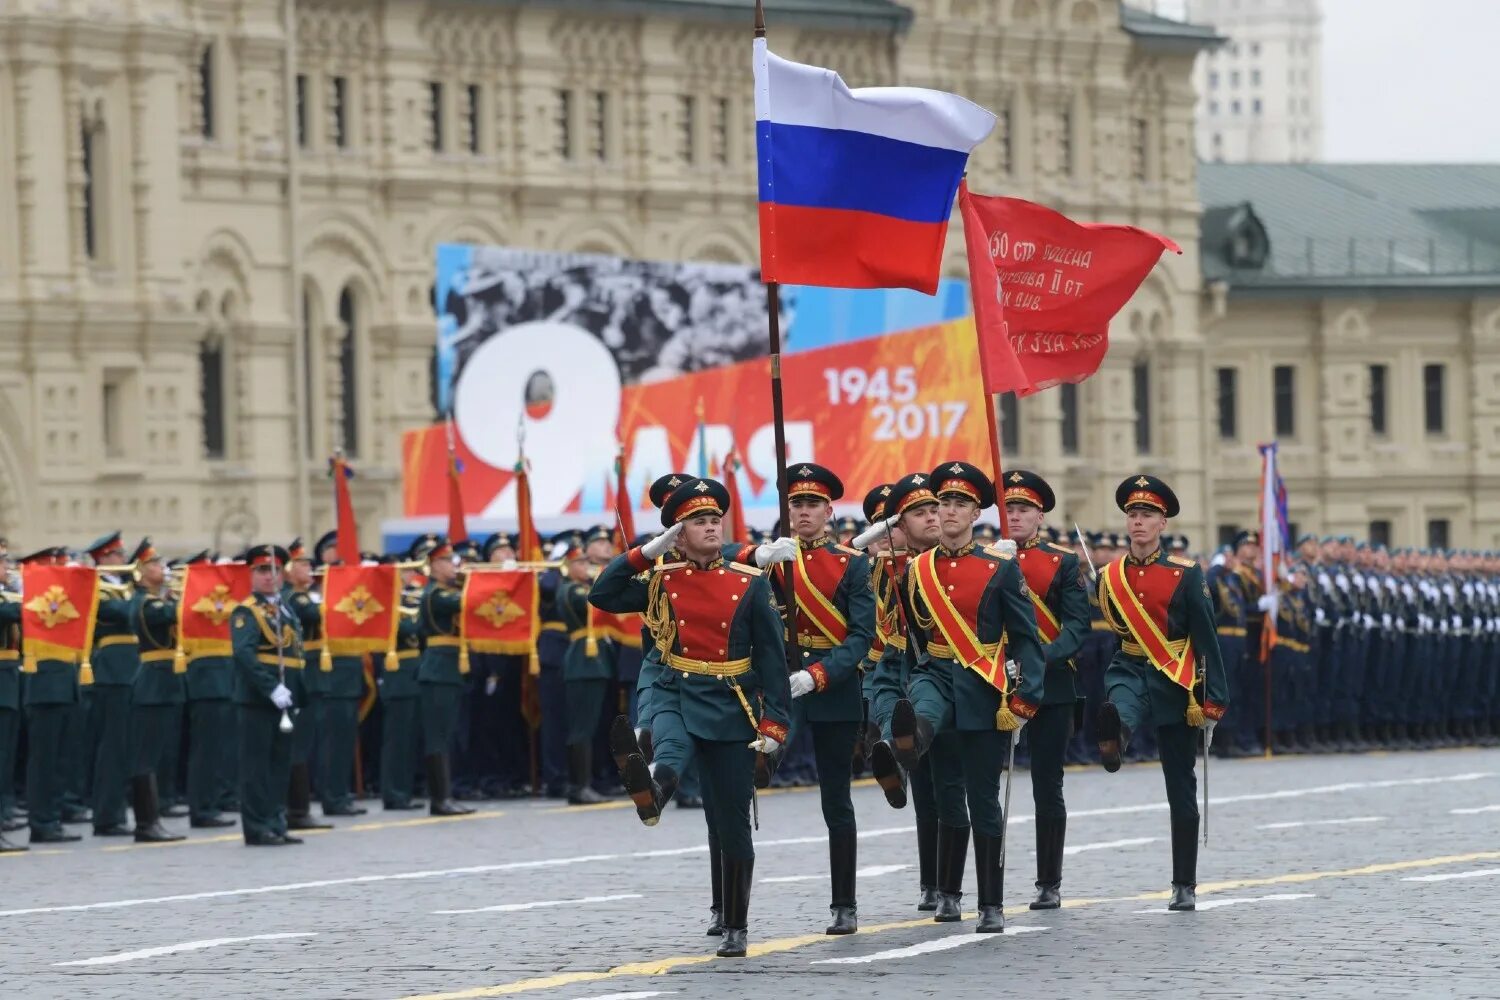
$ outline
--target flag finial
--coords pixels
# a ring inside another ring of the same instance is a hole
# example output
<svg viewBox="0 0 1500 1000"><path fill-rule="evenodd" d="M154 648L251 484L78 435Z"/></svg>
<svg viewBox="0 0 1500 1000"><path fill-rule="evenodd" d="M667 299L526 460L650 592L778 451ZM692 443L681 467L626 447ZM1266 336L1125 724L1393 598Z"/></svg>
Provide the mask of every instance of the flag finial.
<svg viewBox="0 0 1500 1000"><path fill-rule="evenodd" d="M762 0L756 0L755 4L754 21L754 37L758 38L762 38L766 37L765 19Z"/></svg>

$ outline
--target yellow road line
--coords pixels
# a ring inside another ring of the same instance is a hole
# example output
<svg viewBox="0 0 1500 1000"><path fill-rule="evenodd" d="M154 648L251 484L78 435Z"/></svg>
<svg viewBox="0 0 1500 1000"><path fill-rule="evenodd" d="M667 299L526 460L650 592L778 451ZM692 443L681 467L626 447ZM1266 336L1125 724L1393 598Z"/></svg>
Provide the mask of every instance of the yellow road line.
<svg viewBox="0 0 1500 1000"><path fill-rule="evenodd" d="M672 956L620 965L605 971L578 971L520 980L509 983L452 992L409 996L402 1000L469 1000L531 992L579 983L633 976L649 976L665 974L673 969L719 961L713 953L682 956ZM1279 875L1200 884L1199 893L1212 893L1282 884L1294 884L1500 859L1500 850L1371 864L1342 870L1286 873ZM748 958L785 952L834 939L824 934L811 934L771 940L748 947ZM1161 900L1171 897L1169 891L1154 891L1127 896L1064 900L1063 907L1070 909L1083 908L1115 903ZM930 917L861 927L858 933L862 936L935 925ZM1013 916L1030 912L1026 905L1006 908L1006 914Z"/></svg>

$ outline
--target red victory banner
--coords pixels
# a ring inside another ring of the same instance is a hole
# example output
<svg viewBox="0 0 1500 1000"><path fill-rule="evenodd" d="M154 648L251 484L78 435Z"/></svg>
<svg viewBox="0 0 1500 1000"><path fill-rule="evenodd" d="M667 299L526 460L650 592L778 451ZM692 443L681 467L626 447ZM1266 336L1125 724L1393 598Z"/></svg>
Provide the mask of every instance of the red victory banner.
<svg viewBox="0 0 1500 1000"><path fill-rule="evenodd" d="M246 563L209 564L195 563L183 567L183 585L178 607L178 646L186 657L217 656L233 655L229 621L233 611L251 596L251 569Z"/></svg>
<svg viewBox="0 0 1500 1000"><path fill-rule="evenodd" d="M1128 225L1080 224L1047 207L1017 198L976 196L963 185L960 194L982 373L987 393L1013 392L1022 397L1058 384L1080 382L1096 372L1108 348L1108 322L1129 300L1158 261L1163 248L1181 254L1180 248L1166 237Z"/></svg>
<svg viewBox="0 0 1500 1000"><path fill-rule="evenodd" d="M330 565L324 569L322 612L325 656L347 656L394 650L399 621L400 582L396 567L391 565Z"/></svg>
<svg viewBox="0 0 1500 1000"><path fill-rule="evenodd" d="M538 574L529 568L508 570L472 570L466 574L463 590L460 635L465 648L474 652L516 655L533 653L540 629Z"/></svg>
<svg viewBox="0 0 1500 1000"><path fill-rule="evenodd" d="M93 568L23 564L22 569L22 587L23 593L21 621L25 672L35 673L37 660L48 659L86 663L96 621L99 599L99 575Z"/></svg>

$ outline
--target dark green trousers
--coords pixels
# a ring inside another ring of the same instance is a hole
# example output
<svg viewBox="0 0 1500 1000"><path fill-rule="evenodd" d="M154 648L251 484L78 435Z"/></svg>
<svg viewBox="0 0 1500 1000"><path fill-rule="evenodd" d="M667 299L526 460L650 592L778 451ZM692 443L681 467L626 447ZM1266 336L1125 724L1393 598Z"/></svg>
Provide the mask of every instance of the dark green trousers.
<svg viewBox="0 0 1500 1000"><path fill-rule="evenodd" d="M220 744L221 750L217 802L219 809L226 811L237 810L238 806L239 772L239 753L238 746L239 714L233 701L230 699L224 710L225 729Z"/></svg>
<svg viewBox="0 0 1500 1000"><path fill-rule="evenodd" d="M610 683L607 679L565 680L567 719L567 744L592 743L598 729L599 721Z"/></svg>
<svg viewBox="0 0 1500 1000"><path fill-rule="evenodd" d="M705 808L708 813L712 832L717 839L723 856L729 859L743 861L753 860L755 856L750 821L751 798L754 792L755 751L749 748L744 740L714 741L692 737L700 770Z"/></svg>
<svg viewBox="0 0 1500 1000"><path fill-rule="evenodd" d="M179 706L169 705L133 705L131 709L130 730L132 748L130 773L132 777L158 773L168 744L172 737L172 718Z"/></svg>
<svg viewBox="0 0 1500 1000"><path fill-rule="evenodd" d="M65 733L57 762L60 776L63 805L69 809L87 807L91 799L91 776L93 757L89 751L92 745L89 734L89 706L93 697L93 686L79 688L78 701L66 707Z"/></svg>
<svg viewBox="0 0 1500 1000"><path fill-rule="evenodd" d="M96 828L126 824L126 786L129 775L130 751L129 732L132 688L124 685L95 685L89 698L90 729L95 741L93 796L94 824Z"/></svg>
<svg viewBox="0 0 1500 1000"><path fill-rule="evenodd" d="M952 828L968 828L969 822L962 766L958 751L956 734L942 733L936 736L932 745L909 776L913 808L918 821L931 820Z"/></svg>
<svg viewBox="0 0 1500 1000"><path fill-rule="evenodd" d="M160 802L163 807L179 804L183 799L180 777L181 767L182 731L185 713L185 705L179 702L168 706L163 725L164 739L157 767Z"/></svg>
<svg viewBox="0 0 1500 1000"><path fill-rule="evenodd" d="M417 752L417 726L420 703L418 697L386 698L382 703L381 787L383 803L387 806L405 807L412 801Z"/></svg>
<svg viewBox="0 0 1500 1000"><path fill-rule="evenodd" d="M0 707L0 820L10 819L15 805L14 786L16 754L18 748L20 727L20 713L16 708Z"/></svg>
<svg viewBox="0 0 1500 1000"><path fill-rule="evenodd" d="M1198 730L1182 722L1156 728L1158 751L1170 808L1172 823L1198 823L1199 811L1195 770Z"/></svg>
<svg viewBox="0 0 1500 1000"><path fill-rule="evenodd" d="M194 700L188 704L190 745L187 778L187 797L192 819L203 819L217 816L221 810L226 781L224 765L226 756L225 745L233 735L234 707L228 699Z"/></svg>
<svg viewBox="0 0 1500 1000"><path fill-rule="evenodd" d="M461 685L420 682L421 716L425 754L449 753L456 730L461 704L463 689Z"/></svg>
<svg viewBox="0 0 1500 1000"><path fill-rule="evenodd" d="M1030 772L1036 820L1063 820L1067 815L1063 791L1064 767L1067 744L1072 735L1074 705L1068 704L1041 705L1034 719L1027 724L1024 731L1030 754Z"/></svg>
<svg viewBox="0 0 1500 1000"><path fill-rule="evenodd" d="M290 759L292 763L307 763L321 731L323 698L321 693L305 691L299 700L306 702L293 712L294 728L291 738Z"/></svg>
<svg viewBox="0 0 1500 1000"><path fill-rule="evenodd" d="M794 704L794 735L797 728L807 727L811 732L823 814L826 827L830 832L857 828L851 793L853 748L863 724L859 722L808 722L799 702ZM789 743L796 737L789 734Z"/></svg>
<svg viewBox="0 0 1500 1000"><path fill-rule="evenodd" d="M292 741L291 735L279 732L281 712L271 707L240 705L238 709L241 824L246 837L268 834L285 835L287 830L286 797L290 774Z"/></svg>
<svg viewBox="0 0 1500 1000"><path fill-rule="evenodd" d="M33 831L53 832L61 829L63 785L61 767L69 714L75 706L70 704L42 704L27 707L27 760L26 779L30 826Z"/></svg>
<svg viewBox="0 0 1500 1000"><path fill-rule="evenodd" d="M333 697L325 695L322 699L322 731L323 737L321 759L323 770L321 785L321 801L325 809L347 807L353 803L353 765L358 729L358 698Z"/></svg>

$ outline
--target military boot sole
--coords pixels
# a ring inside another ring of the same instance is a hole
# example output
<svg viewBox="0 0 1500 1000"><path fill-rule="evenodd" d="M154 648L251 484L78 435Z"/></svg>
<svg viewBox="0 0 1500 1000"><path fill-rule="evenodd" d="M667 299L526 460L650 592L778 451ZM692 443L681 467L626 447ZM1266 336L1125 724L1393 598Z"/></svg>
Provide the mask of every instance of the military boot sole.
<svg viewBox="0 0 1500 1000"><path fill-rule="evenodd" d="M661 806L655 782L643 757L639 754L631 754L627 760L621 776L627 795L635 806L639 820L646 826L655 826L660 821Z"/></svg>
<svg viewBox="0 0 1500 1000"><path fill-rule="evenodd" d="M871 771L891 808L902 809L907 805L907 792L905 775L890 744L883 740L876 742L871 753Z"/></svg>
<svg viewBox="0 0 1500 1000"><path fill-rule="evenodd" d="M611 725L609 736L610 751L618 772L623 775L627 765L628 758L633 754L640 755L644 758L636 732L627 716L621 715L615 718Z"/></svg>
<svg viewBox="0 0 1500 1000"><path fill-rule="evenodd" d="M902 699L894 706L891 721L892 738L889 743L897 763L909 771L915 768L918 761L917 744L917 725L915 709L909 701Z"/></svg>
<svg viewBox="0 0 1500 1000"><path fill-rule="evenodd" d="M1102 765L1108 773L1117 773L1122 763L1122 727L1117 708L1110 702L1105 702L1101 707L1098 714L1096 728L1098 736L1098 746Z"/></svg>

